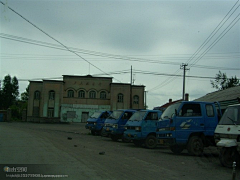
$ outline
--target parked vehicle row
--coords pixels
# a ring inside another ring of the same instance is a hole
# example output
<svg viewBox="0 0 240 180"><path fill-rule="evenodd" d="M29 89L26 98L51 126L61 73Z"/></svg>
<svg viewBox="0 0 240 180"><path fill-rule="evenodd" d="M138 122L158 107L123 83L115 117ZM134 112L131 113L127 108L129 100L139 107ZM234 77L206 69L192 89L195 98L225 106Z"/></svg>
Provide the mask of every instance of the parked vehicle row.
<svg viewBox="0 0 240 180"><path fill-rule="evenodd" d="M220 147L220 156L219 156L221 164L228 167L232 166L233 161L240 163L239 159L240 145L240 105L230 106L225 112L220 122L219 121L222 115L219 103L215 102L206 102L182 101L169 106L163 113L159 110L143 110L123 109L115 110L104 120L93 122L92 118L89 119L86 128L90 128L92 135L99 131L102 136L110 137L114 141L121 139L125 142L132 142L137 146L142 146L150 149L154 148L158 145L168 145L173 153L177 154L181 153L186 148L189 154L197 156L202 155L205 147L212 146L216 146Z"/></svg>

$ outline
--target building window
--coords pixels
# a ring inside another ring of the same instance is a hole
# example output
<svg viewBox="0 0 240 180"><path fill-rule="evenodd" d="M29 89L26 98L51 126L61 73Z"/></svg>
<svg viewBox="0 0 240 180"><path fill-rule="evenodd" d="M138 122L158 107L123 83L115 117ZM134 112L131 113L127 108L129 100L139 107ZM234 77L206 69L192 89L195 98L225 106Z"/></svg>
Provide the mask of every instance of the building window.
<svg viewBox="0 0 240 180"><path fill-rule="evenodd" d="M133 104L139 104L139 96L135 95L133 98Z"/></svg>
<svg viewBox="0 0 240 180"><path fill-rule="evenodd" d="M90 91L89 94L89 98L96 98L96 92L94 91Z"/></svg>
<svg viewBox="0 0 240 180"><path fill-rule="evenodd" d="M50 118L54 117L54 109L52 108L48 108L48 117Z"/></svg>
<svg viewBox="0 0 240 180"><path fill-rule="evenodd" d="M85 92L82 90L80 90L78 94L78 97L81 98L85 98Z"/></svg>
<svg viewBox="0 0 240 180"><path fill-rule="evenodd" d="M100 99L106 99L106 92L102 91L101 93L100 91Z"/></svg>
<svg viewBox="0 0 240 180"><path fill-rule="evenodd" d="M55 98L55 93L52 89L52 91L49 91L49 100L54 100Z"/></svg>
<svg viewBox="0 0 240 180"><path fill-rule="evenodd" d="M69 98L74 97L74 91L72 90L68 90L68 97L71 97Z"/></svg>
<svg viewBox="0 0 240 180"><path fill-rule="evenodd" d="M119 93L118 96L118 101L116 102L123 102L123 94Z"/></svg>
<svg viewBox="0 0 240 180"><path fill-rule="evenodd" d="M34 98L35 100L39 100L40 98L40 92L39 91L35 91L34 94Z"/></svg>

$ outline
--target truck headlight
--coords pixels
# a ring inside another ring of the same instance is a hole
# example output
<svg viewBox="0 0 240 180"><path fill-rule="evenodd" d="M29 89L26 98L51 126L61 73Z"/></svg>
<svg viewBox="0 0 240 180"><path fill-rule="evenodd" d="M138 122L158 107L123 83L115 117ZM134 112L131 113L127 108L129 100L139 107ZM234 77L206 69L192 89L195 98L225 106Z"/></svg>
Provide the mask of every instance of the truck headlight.
<svg viewBox="0 0 240 180"><path fill-rule="evenodd" d="M116 129L118 129L118 124L114 124L112 127Z"/></svg>
<svg viewBox="0 0 240 180"><path fill-rule="evenodd" d="M137 131L141 131L141 126L137 127L135 127L136 132Z"/></svg>

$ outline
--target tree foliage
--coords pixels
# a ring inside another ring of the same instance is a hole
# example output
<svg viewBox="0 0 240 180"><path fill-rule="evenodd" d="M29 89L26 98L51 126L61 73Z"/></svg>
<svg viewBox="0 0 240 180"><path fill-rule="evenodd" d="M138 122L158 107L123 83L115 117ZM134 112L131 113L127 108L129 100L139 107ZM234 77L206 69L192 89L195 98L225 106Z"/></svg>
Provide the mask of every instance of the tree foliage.
<svg viewBox="0 0 240 180"><path fill-rule="evenodd" d="M29 97L29 85L28 85L25 91L26 92L21 93L21 101L27 102Z"/></svg>
<svg viewBox="0 0 240 180"><path fill-rule="evenodd" d="M223 90L228 88L235 87L240 85L239 79L235 76L236 77L227 78L227 77L226 73L222 73L220 70L219 72L216 76L214 81L212 80L211 79L211 84L213 88L220 90Z"/></svg>
<svg viewBox="0 0 240 180"><path fill-rule="evenodd" d="M14 75L13 79L10 75L6 75L4 78L2 88L0 91L0 109L7 109L11 106L15 104L18 98L19 93L19 89L18 80Z"/></svg>

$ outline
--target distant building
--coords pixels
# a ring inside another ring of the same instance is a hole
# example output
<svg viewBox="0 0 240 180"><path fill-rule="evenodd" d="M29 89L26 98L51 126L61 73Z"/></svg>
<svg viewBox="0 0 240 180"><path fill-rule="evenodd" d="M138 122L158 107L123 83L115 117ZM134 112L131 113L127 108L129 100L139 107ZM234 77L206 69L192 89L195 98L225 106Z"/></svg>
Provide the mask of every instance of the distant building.
<svg viewBox="0 0 240 180"><path fill-rule="evenodd" d="M168 106L169 106L178 102L184 101L182 100L184 99L180 99L178 100L172 101L172 99L169 99L169 102L168 102L161 106L155 107L154 106L154 110L161 110L162 112L166 110ZM189 95L187 92L185 95L185 99L183 100L188 101L189 101Z"/></svg>
<svg viewBox="0 0 240 180"><path fill-rule="evenodd" d="M86 122L87 118L97 110L106 110L127 109L131 108L136 109L144 109L144 96L145 86L141 85L133 85L125 83L113 83L111 77L94 77L90 75L84 76L79 76L63 75L63 81L54 80L30 81L29 88L29 95L27 117L27 121L42 122Z"/></svg>
<svg viewBox="0 0 240 180"><path fill-rule="evenodd" d="M216 91L211 93L209 93L204 96L194 100L195 101L201 101L214 102L216 101L220 103L221 109L223 113L227 107L227 106L235 104L239 104L240 102L240 86L236 86L238 87L234 87L223 90Z"/></svg>

